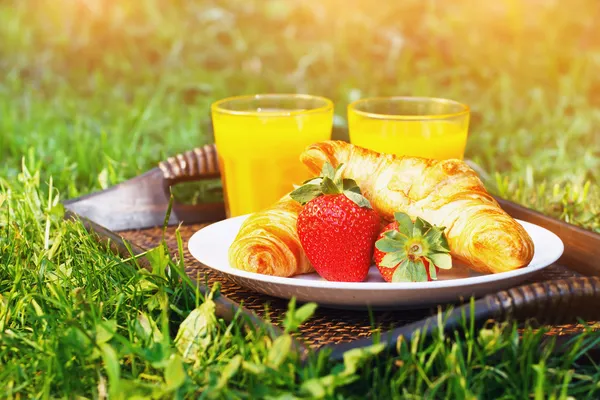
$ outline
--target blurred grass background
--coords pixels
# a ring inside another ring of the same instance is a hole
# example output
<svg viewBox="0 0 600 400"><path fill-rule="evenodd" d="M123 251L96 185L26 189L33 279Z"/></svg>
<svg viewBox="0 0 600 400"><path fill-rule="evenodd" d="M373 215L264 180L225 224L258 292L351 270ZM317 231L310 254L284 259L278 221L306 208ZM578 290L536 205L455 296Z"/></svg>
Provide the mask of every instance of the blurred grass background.
<svg viewBox="0 0 600 400"><path fill-rule="evenodd" d="M303 92L327 96L336 102L337 123L344 125L349 101L372 95L426 95L451 98L470 104L473 114L466 156L481 167L480 173L490 191L600 233L600 27L600 2L593 0L556 1L552 0L441 1L289 0L0 0L0 175L10 181L17 178L23 156L30 169L42 168L44 180L51 176L64 198L107 187L144 171L167 156L211 141L208 119L210 102L226 96L260 92Z"/></svg>

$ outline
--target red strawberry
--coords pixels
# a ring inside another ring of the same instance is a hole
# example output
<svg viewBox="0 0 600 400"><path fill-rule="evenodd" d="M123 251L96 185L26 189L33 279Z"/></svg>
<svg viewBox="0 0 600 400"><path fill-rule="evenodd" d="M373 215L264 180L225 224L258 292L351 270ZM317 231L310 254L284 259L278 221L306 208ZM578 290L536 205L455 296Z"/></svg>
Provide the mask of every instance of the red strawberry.
<svg viewBox="0 0 600 400"><path fill-rule="evenodd" d="M308 181L302 186L293 191L290 196L304 205L298 216L297 225L297 232L306 255L319 275L328 281L360 282L364 281L368 273L372 260L374 244L380 230L380 218L360 192L355 182L349 179L341 179L341 165L335 170L327 163L323 169L322 176Z"/></svg>
<svg viewBox="0 0 600 400"><path fill-rule="evenodd" d="M407 214L401 213L395 213L395 221L387 225L379 235L374 252L374 260L384 280L388 282L412 282L437 280L437 274L440 268L449 269L453 266L446 237L443 233L444 227L433 226L419 217L413 222Z"/></svg>

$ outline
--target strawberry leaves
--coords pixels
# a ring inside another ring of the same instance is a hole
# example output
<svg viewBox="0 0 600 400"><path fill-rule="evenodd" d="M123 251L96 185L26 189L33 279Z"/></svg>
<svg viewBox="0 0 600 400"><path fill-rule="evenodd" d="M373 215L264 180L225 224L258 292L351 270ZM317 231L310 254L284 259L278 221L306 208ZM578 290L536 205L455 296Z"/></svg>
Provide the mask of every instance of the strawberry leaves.
<svg viewBox="0 0 600 400"><path fill-rule="evenodd" d="M385 236L376 243L376 247L380 250L387 253L394 253L399 251L403 251L405 253L404 249L404 245L407 238L403 236L398 235L398 239Z"/></svg>
<svg viewBox="0 0 600 400"><path fill-rule="evenodd" d="M437 280L437 270L434 264L430 262L429 264L428 262L428 269L429 275L431 278L431 280Z"/></svg>
<svg viewBox="0 0 600 400"><path fill-rule="evenodd" d="M413 223L411 219L407 214L399 212L395 212L394 215L395 219L398 223L398 231L405 236L409 237L413 231Z"/></svg>
<svg viewBox="0 0 600 400"><path fill-rule="evenodd" d="M343 194L349 199L362 208L372 208L368 200L360 194L352 191L344 191Z"/></svg>
<svg viewBox="0 0 600 400"><path fill-rule="evenodd" d="M347 178L343 178L343 164L341 164L335 169L330 163L326 162L322 167L321 176L309 179L300 186L290 193L290 197L303 205L317 197L324 195L333 195L342 194L359 206L359 207L372 209L370 202L362 195L359 187L355 181Z"/></svg>
<svg viewBox="0 0 600 400"><path fill-rule="evenodd" d="M413 261L405 259L398 267L395 271L392 277L392 282L414 282L427 281L427 274L421 262Z"/></svg>
<svg viewBox="0 0 600 400"><path fill-rule="evenodd" d="M442 229L430 229L424 236L426 240L430 243L433 250L440 252L446 252L450 251L448 243Z"/></svg>
<svg viewBox="0 0 600 400"><path fill-rule="evenodd" d="M341 165L339 166L338 166L337 170L333 168L333 167L329 162L325 162L322 169L321 176L324 177L328 177L332 179L333 179L337 171L338 170L339 170Z"/></svg>
<svg viewBox="0 0 600 400"><path fill-rule="evenodd" d="M358 194L362 194L361 193L360 189L357 183L352 179L350 179L344 178L342 182L343 191L345 192L347 191L354 192Z"/></svg>
<svg viewBox="0 0 600 400"><path fill-rule="evenodd" d="M380 263L380 265L389 268L393 268L397 266L399 264L407 260L406 256L400 251L395 251L386 254Z"/></svg>
<svg viewBox="0 0 600 400"><path fill-rule="evenodd" d="M436 227L418 216L413 222L409 215L398 211L394 216L397 224L397 228L386 231L374 246L385 254L378 265L384 268L393 268L392 282L417 282L437 279L437 268L448 269L452 268L452 260L448 243L444 233L445 227Z"/></svg>
<svg viewBox="0 0 600 400"><path fill-rule="evenodd" d="M311 200L321 195L322 195L322 190L318 184L306 184L299 187L293 191L290 195L292 198L302 204L305 204Z"/></svg>
<svg viewBox="0 0 600 400"><path fill-rule="evenodd" d="M323 194L338 194L341 192L340 191L336 185L333 180L328 177L324 177L321 182L320 187Z"/></svg>
<svg viewBox="0 0 600 400"><path fill-rule="evenodd" d="M436 266L441 269L451 269L452 267L452 260L450 254L446 253L435 253L433 254L432 254L428 257L432 264Z"/></svg>

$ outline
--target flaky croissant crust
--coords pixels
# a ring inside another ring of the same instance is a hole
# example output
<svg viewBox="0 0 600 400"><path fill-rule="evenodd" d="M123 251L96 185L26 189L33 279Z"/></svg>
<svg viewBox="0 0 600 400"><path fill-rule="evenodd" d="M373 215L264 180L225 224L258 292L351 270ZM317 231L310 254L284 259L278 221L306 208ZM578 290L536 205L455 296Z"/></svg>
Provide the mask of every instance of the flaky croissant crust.
<svg viewBox="0 0 600 400"><path fill-rule="evenodd" d="M230 247L228 254L230 265L235 268L251 272L276 276L289 277L314 271L303 250L296 229L297 218L302 206L287 195L270 207L262 211L253 214L244 221L234 241Z"/></svg>
<svg viewBox="0 0 600 400"><path fill-rule="evenodd" d="M311 145L301 154L301 161L316 175L327 160L335 167L344 163L344 177L354 179L375 210L384 218L392 221L394 212L403 211L413 217L420 217L436 225L445 227L452 256L469 264L474 270L484 273L494 273L512 270L528 265L533 257L534 247L532 239L521 225L506 213L486 190L476 173L463 161L454 159L440 161L415 157L405 157L379 153L340 141L326 141Z"/></svg>

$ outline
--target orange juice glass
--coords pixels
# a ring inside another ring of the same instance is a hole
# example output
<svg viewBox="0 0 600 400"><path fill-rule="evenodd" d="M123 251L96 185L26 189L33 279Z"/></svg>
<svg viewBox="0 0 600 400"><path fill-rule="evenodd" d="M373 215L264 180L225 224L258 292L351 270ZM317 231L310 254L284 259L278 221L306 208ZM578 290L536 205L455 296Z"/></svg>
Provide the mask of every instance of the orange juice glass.
<svg viewBox="0 0 600 400"><path fill-rule="evenodd" d="M445 99L421 97L380 97L357 100L348 106L348 120L350 141L355 145L383 153L439 159L463 159L467 140L470 112L469 107L458 102Z"/></svg>
<svg viewBox="0 0 600 400"><path fill-rule="evenodd" d="M212 104L211 108L215 139L220 165L228 218L259 211L271 205L304 181L312 177L307 169L299 160L300 153L310 144L331 139L333 119L333 104L331 100L322 97L298 94L261 94L227 98Z"/></svg>

